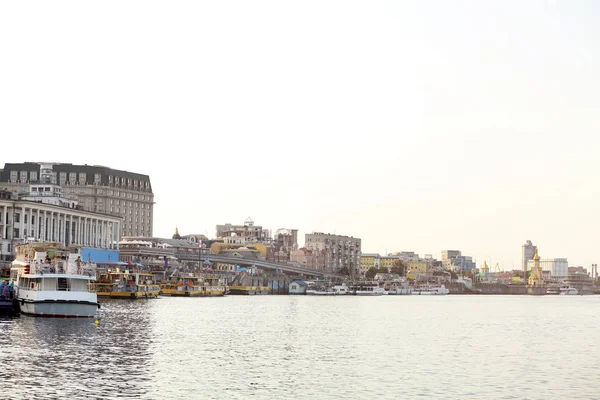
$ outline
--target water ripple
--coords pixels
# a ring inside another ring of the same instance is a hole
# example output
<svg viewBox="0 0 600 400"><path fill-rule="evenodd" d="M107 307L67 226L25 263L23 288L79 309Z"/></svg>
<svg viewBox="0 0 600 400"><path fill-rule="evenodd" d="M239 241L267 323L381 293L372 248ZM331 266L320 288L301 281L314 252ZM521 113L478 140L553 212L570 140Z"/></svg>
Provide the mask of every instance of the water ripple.
<svg viewBox="0 0 600 400"><path fill-rule="evenodd" d="M539 399L552 398L586 399L597 398L596 374L600 366L600 353L594 339L599 326L595 311L600 303L600 296L577 297L551 296L540 298L521 296L451 296L439 297L403 296L328 298L278 296L230 297L216 299L162 299L151 301L104 301L99 327L91 320L18 318L0 320L0 380L3 384L2 394L6 398L67 399L145 399L296 398L302 399L349 398Z"/></svg>

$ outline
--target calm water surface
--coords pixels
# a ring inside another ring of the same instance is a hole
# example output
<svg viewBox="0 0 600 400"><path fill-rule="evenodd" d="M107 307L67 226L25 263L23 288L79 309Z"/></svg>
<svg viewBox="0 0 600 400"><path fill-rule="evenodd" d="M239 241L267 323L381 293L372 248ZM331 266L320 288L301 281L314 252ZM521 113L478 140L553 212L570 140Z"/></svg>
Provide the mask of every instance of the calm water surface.
<svg viewBox="0 0 600 400"><path fill-rule="evenodd" d="M551 399L600 399L599 296L451 296L437 297L403 296L322 298L318 297L278 296L207 298L164 298L148 301L104 301L99 327L91 320L41 319L26 317L0 320L0 376L2 398L37 399L111 399L138 398L149 399L296 398L301 399L352 398Z"/></svg>

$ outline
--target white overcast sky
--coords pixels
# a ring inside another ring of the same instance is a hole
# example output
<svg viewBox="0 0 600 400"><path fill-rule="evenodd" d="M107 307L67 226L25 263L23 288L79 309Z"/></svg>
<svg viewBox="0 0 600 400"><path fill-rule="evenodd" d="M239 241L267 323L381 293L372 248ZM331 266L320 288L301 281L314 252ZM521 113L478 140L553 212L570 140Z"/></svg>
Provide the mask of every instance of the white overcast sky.
<svg viewBox="0 0 600 400"><path fill-rule="evenodd" d="M414 251L439 257L442 249L460 249L465 254L503 264L507 269L520 267L521 246L528 238L539 246L541 257L567 257L572 265L588 265L600 259L599 233L600 3L591 1L209 1L0 2L0 162L45 161L98 164L150 175L155 197L154 235L171 236L177 224L181 233L214 233L216 223L242 223L248 216L269 229L298 228L303 242L306 232L321 231L361 237L364 252Z"/></svg>

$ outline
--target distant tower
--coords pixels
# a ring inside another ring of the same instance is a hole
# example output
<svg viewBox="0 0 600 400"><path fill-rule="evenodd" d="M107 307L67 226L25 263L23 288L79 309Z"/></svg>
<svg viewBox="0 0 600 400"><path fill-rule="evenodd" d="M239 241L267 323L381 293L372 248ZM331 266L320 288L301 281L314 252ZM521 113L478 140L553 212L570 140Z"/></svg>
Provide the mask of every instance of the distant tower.
<svg viewBox="0 0 600 400"><path fill-rule="evenodd" d="M523 245L522 246L522 269L525 277L528 267L528 261L533 259L535 254L537 250L537 246L534 246L531 241L532 240L527 240L525 244Z"/></svg>
<svg viewBox="0 0 600 400"><path fill-rule="evenodd" d="M181 239L181 237L178 231L178 227L176 227L176 229L175 233L172 237L172 239Z"/></svg>
<svg viewBox="0 0 600 400"><path fill-rule="evenodd" d="M537 248L532 262L530 262L531 268L531 273L528 281L529 287L529 294L545 294L545 289L543 289L544 283L542 268L540 264L540 257Z"/></svg>
<svg viewBox="0 0 600 400"><path fill-rule="evenodd" d="M481 268L481 275L488 275L489 273L489 267L484 259L484 262Z"/></svg>

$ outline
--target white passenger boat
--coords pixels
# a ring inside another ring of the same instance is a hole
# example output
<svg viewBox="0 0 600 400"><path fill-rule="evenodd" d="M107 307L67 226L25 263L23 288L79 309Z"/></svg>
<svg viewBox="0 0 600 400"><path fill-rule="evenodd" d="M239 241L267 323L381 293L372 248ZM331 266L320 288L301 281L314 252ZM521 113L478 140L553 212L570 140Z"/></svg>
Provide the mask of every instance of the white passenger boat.
<svg viewBox="0 0 600 400"><path fill-rule="evenodd" d="M313 289L308 289L307 288L306 295L321 296L329 296L334 294L333 292L323 288L319 289L315 289L317 288Z"/></svg>
<svg viewBox="0 0 600 400"><path fill-rule="evenodd" d="M361 296L378 296L382 295L387 294L384 288L379 287L377 283L360 283L362 284L357 284L350 287L349 294Z"/></svg>
<svg viewBox="0 0 600 400"><path fill-rule="evenodd" d="M425 287L414 289L412 293L414 295L445 295L449 294L449 289L448 289L444 287L446 286L442 285L439 287Z"/></svg>
<svg viewBox="0 0 600 400"><path fill-rule="evenodd" d="M11 277L15 282L15 296L20 305L21 312L27 315L47 317L94 317L99 307L96 294L90 284L96 279L95 264L82 262L78 248L63 248L60 243L29 243L16 246L17 256L11 268Z"/></svg>
<svg viewBox="0 0 600 400"><path fill-rule="evenodd" d="M397 287L398 288L393 288L389 290L388 291L388 295L409 295L413 294L411 288L407 288Z"/></svg>
<svg viewBox="0 0 600 400"><path fill-rule="evenodd" d="M336 285L331 288L331 290L333 293L333 295L347 295L349 292L349 288L344 284L340 284L342 285Z"/></svg>
<svg viewBox="0 0 600 400"><path fill-rule="evenodd" d="M322 296L330 296L345 295L349 293L349 288L344 284L339 285L335 285L331 287L324 285L319 286L313 285L309 285L305 295Z"/></svg>
<svg viewBox="0 0 600 400"><path fill-rule="evenodd" d="M566 287L561 287L560 291L560 295L578 295L579 291L575 288L573 287L564 286Z"/></svg>

